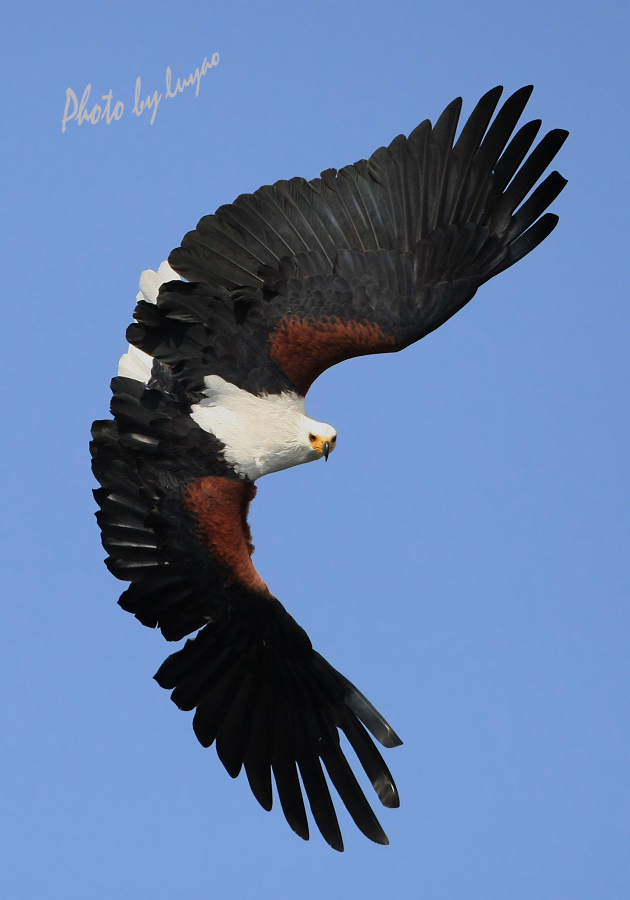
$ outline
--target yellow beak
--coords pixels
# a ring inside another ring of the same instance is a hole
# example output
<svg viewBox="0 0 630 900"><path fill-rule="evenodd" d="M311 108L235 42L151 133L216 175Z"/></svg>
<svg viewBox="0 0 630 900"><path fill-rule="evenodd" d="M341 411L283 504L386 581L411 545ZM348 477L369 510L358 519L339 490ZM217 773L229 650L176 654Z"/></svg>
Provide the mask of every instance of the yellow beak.
<svg viewBox="0 0 630 900"><path fill-rule="evenodd" d="M316 435L315 440L311 441L311 446L323 455L327 461L330 451L335 446L331 442L331 438Z"/></svg>

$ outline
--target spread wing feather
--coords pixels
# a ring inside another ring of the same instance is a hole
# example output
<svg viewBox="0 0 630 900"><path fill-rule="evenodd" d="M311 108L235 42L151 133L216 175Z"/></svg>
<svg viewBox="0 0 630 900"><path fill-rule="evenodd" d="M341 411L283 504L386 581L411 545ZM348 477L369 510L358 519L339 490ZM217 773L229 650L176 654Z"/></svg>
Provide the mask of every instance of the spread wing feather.
<svg viewBox="0 0 630 900"><path fill-rule="evenodd" d="M325 368L351 356L402 349L441 325L472 298L479 286L526 255L554 229L558 217L544 213L567 182L555 171L533 190L568 134L558 129L549 132L529 154L541 122L530 122L512 135L533 88L525 87L510 96L492 120L503 89L495 88L482 97L455 141L462 100L448 105L433 128L428 120L366 159L311 181L295 178L264 187L203 218L168 261L190 284L172 282L162 287L156 308L140 302L128 334L131 344L179 369L190 396L202 392L204 375L216 374L256 394L296 389L302 394ZM332 322L338 332L352 323L378 326L380 337L371 341L344 339L344 346L331 353L331 339L314 341L310 368L302 361L306 327L311 337L325 332ZM275 346L280 331L282 348Z"/></svg>
<svg viewBox="0 0 630 900"><path fill-rule="evenodd" d="M364 725L386 746L396 746L401 741L361 693L314 651L307 636L263 584L256 590L234 577L208 543L184 501L190 486L208 477L235 484L235 475L222 458L220 441L198 428L187 413L188 407L178 396L177 380L163 363L155 363L150 385L122 376L112 381L114 421L94 422L92 448L94 473L102 486L95 491L108 567L116 577L132 582L118 602L146 625L159 628L169 641L199 632L163 663L155 677L160 685L172 691L172 699L181 710L194 710L193 729L202 746L216 744L217 754L232 778L244 767L254 794L265 810L272 806L272 773L285 817L294 831L307 840L309 832L299 774L317 826L330 845L342 851L343 842L321 761L359 828L374 841L388 843L339 745L338 728L347 736L384 806L398 806L398 796L391 774L365 731Z"/></svg>

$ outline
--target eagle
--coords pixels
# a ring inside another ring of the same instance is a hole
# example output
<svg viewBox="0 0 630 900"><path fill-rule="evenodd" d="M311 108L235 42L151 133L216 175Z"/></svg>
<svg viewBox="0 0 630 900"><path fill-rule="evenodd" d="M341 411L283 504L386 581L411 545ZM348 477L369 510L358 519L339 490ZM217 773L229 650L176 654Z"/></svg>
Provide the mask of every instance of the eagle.
<svg viewBox="0 0 630 900"><path fill-rule="evenodd" d="M248 509L261 476L327 457L336 450L337 429L307 416L304 402L311 383L328 368L356 356L401 351L439 327L471 300L480 286L524 257L552 232L559 217L546 211L567 182L556 170L540 180L568 135L565 130L553 129L536 144L540 119L517 127L533 87L519 89L498 108L502 87L486 92L456 137L462 98L450 102L433 127L429 120L358 162L309 181L298 177L263 187L204 217L156 271L143 271L126 352L112 381L111 418L93 423L91 448L99 524L110 572L130 584L119 599L120 606L170 641L189 639L164 662L154 677L181 710L194 710L193 729L203 747L214 745L222 764L233 779L244 769L253 794L265 810L272 809L273 782L287 823L305 841L310 837L305 797L320 834L338 852L344 849L330 784L364 836L381 845L389 842L359 783L339 738L342 732L384 807L399 807L396 785L372 737L387 749L401 744L400 738L365 696L314 649L308 637L253 568Z"/></svg>

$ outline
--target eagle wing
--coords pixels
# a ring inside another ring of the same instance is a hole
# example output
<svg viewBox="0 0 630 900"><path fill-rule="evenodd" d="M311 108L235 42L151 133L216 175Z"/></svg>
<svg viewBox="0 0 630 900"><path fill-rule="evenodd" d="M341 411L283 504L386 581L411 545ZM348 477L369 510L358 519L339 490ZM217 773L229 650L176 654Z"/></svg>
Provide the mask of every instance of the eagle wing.
<svg viewBox="0 0 630 900"><path fill-rule="evenodd" d="M203 747L216 742L217 753L232 778L244 767L253 793L265 810L272 807L272 773L285 817L295 832L306 840L310 836L298 771L317 827L333 849L344 850L340 829L323 768L360 830L377 844L389 842L340 747L339 731L343 731L384 806L399 806L398 794L390 772L365 728L387 747L398 746L400 739L364 696L312 648L309 638L270 592L253 567L247 509L256 489L252 483L238 478L222 457L220 441L194 424L176 378L158 362L159 375L148 385L136 378L118 377L112 380L112 420L98 421L93 424L93 472L102 486L94 492L100 509L97 514L110 572L131 583L118 602L148 627L158 627L169 641L199 632L166 660L155 676L181 710L195 710L193 728Z"/></svg>
<svg viewBox="0 0 630 900"><path fill-rule="evenodd" d="M140 302L128 334L130 343L177 368L191 393L202 392L204 375L216 374L255 394L294 390L303 395L325 369L343 360L363 354L398 351L439 327L473 297L479 286L529 253L555 228L557 216L544 212L567 182L554 171L526 199L566 139L566 130L551 130L529 154L542 123L537 119L514 131L533 88L522 87L505 102L490 125L503 88L497 87L482 97L454 143L462 99L451 102L433 128L428 120L370 157L338 171L329 170L310 182L299 177L262 188L203 218L168 259L173 269L188 281L163 285L156 307Z"/></svg>

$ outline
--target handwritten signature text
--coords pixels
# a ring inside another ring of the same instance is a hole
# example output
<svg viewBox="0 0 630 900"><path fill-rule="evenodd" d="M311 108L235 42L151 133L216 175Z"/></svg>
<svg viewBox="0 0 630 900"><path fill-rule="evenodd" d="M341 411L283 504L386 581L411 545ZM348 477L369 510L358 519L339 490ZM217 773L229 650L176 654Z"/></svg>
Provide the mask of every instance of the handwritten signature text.
<svg viewBox="0 0 630 900"><path fill-rule="evenodd" d="M92 85L87 84L80 101L72 88L66 88L66 99L62 125L62 133L66 131L66 125L73 120L79 126L85 123L95 125L100 121L108 125L113 121L119 121L124 113L125 106L122 100L114 101L112 89L100 98L105 104L95 103L88 112L88 106ZM162 99L172 98L183 92L185 88L196 84L195 96L198 96L201 80L207 71L219 63L219 53L213 53L209 62L207 56L199 67L185 79L177 78L174 87L170 66L166 70L164 95L156 90L142 99L142 85L140 75L136 80L134 105L131 113L140 118L145 111L152 111L150 124L154 123L158 107Z"/></svg>

